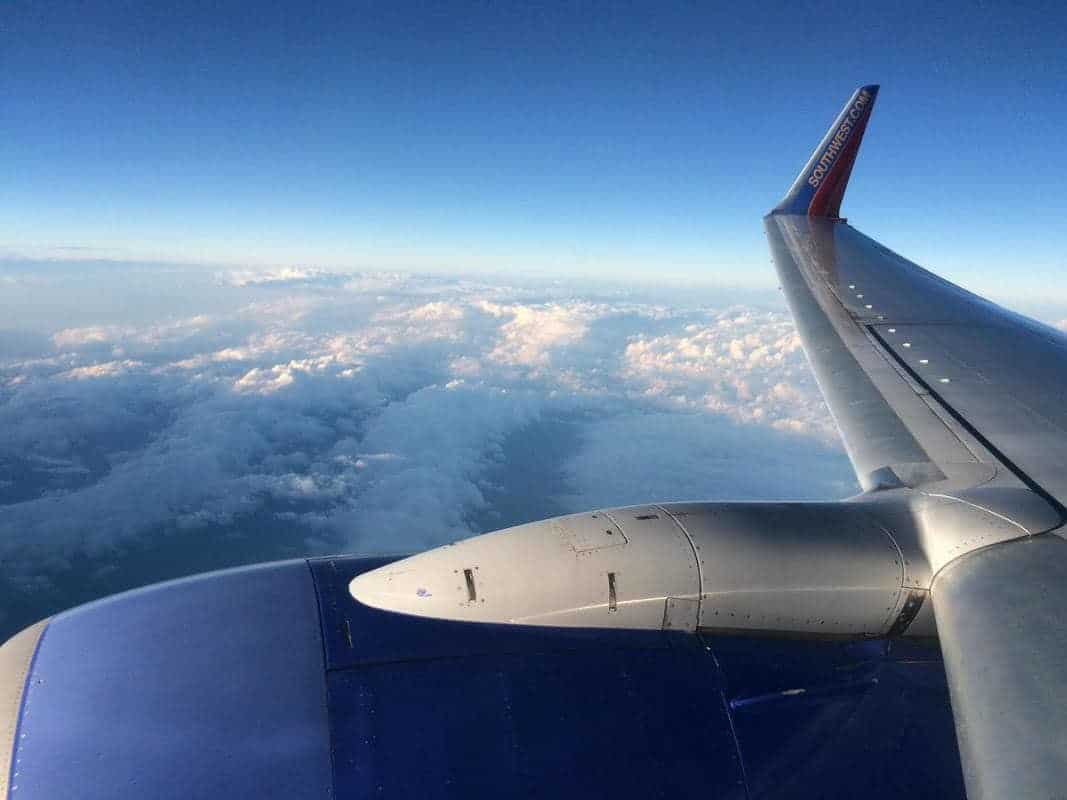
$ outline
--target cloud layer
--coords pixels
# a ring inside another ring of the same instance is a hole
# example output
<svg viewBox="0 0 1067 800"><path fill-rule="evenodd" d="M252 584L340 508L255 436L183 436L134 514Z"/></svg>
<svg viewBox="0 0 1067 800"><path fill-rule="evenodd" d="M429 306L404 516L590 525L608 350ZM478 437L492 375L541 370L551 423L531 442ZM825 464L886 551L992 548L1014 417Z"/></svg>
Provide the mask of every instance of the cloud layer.
<svg viewBox="0 0 1067 800"><path fill-rule="evenodd" d="M347 275L292 269L279 272L214 275L201 314L194 296L181 298L182 313L65 324L65 316L0 336L0 542L9 598L18 595L7 629L35 610L154 578L219 564L324 551L404 552L526 520L595 506L685 498L839 497L854 491L854 483L786 312L745 306L668 304L634 293L398 275ZM160 572L160 553L178 554Z"/></svg>

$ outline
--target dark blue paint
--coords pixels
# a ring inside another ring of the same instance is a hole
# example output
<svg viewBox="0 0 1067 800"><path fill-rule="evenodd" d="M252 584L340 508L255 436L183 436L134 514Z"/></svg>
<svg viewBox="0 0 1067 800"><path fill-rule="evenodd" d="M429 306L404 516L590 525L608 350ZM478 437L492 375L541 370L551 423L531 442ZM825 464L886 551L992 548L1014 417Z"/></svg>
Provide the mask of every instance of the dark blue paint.
<svg viewBox="0 0 1067 800"><path fill-rule="evenodd" d="M736 637L706 638L720 666L752 798L814 797L863 798L927 797L964 798L964 787L944 671L937 643L896 640L824 641L770 640Z"/></svg>
<svg viewBox="0 0 1067 800"><path fill-rule="evenodd" d="M28 685L17 750L16 798L221 798L258 797L323 798L332 795L322 646L314 590L307 563L296 561L210 575L131 592L60 614L50 623L41 642Z"/></svg>
<svg viewBox="0 0 1067 800"><path fill-rule="evenodd" d="M710 675L694 654L675 651L605 651L597 653L559 653L497 656L359 667L330 673L331 726L334 739L335 786L340 796L364 797L376 792L390 798L602 797L744 797L741 772L723 708L707 684Z"/></svg>

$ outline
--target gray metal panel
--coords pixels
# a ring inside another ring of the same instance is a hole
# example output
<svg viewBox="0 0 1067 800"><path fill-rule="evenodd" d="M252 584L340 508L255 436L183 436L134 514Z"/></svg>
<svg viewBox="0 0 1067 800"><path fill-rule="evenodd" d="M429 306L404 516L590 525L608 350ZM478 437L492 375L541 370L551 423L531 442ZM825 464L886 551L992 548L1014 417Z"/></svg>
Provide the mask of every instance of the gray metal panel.
<svg viewBox="0 0 1067 800"><path fill-rule="evenodd" d="M696 617L676 601L698 599L700 590L699 572L691 542L667 514L652 506L637 506L558 517L487 534L431 550L354 577L350 587L351 596L367 606L420 616L477 622L502 622L561 627L644 628L677 628L689 620L695 628Z"/></svg>
<svg viewBox="0 0 1067 800"><path fill-rule="evenodd" d="M1059 499L1067 497L1067 359L1067 342L1055 341L1031 328L1000 322L963 324L916 324L876 325L875 330L892 352L927 383L939 399L970 423L1007 458L1046 491Z"/></svg>
<svg viewBox="0 0 1067 800"><path fill-rule="evenodd" d="M892 538L861 503L691 503L660 506L674 517L695 546L701 575L700 628L713 631L782 632L809 635L883 635L892 628L905 601L903 557Z"/></svg>
<svg viewBox="0 0 1067 800"><path fill-rule="evenodd" d="M955 561L942 571L933 584L934 608L951 695L969 800L1012 797L1063 797L1067 764L1067 680L1064 669L1067 662L1067 628L1062 620L1067 603L1067 541L1050 534L983 549Z"/></svg>

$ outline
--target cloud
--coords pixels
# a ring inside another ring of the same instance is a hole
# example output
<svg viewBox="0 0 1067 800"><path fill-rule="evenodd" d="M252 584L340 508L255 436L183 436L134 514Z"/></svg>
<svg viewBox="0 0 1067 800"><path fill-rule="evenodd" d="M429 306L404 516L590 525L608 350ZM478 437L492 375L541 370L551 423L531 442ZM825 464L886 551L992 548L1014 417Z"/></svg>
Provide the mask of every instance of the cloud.
<svg viewBox="0 0 1067 800"><path fill-rule="evenodd" d="M0 548L11 598L40 597L8 621L12 625L86 595L66 589L93 572L92 592L112 591L150 575L160 577L232 562L332 551L399 552L428 547L481 531L582 508L676 498L836 497L856 489L786 313L723 303L716 308L643 299L639 292L580 291L557 283L513 285L460 278L286 270L269 274L226 274L213 280L233 303L221 308L212 295L179 298L186 313L146 320L110 318L75 327L61 325L0 356Z"/></svg>
<svg viewBox="0 0 1067 800"><path fill-rule="evenodd" d="M484 312L498 319L505 320L499 329L499 338L496 345L488 355L490 359L504 364L523 366L549 366L552 351L580 340L587 333L589 320L597 315L597 309L591 305L553 303L534 306L526 305L503 305L483 301L477 305Z"/></svg>
<svg viewBox="0 0 1067 800"><path fill-rule="evenodd" d="M64 329L54 334L52 338L56 347L60 349L76 348L89 344L96 344L109 341L122 335L122 329L112 326L88 326L90 327Z"/></svg>
<svg viewBox="0 0 1067 800"><path fill-rule="evenodd" d="M681 408L703 409L728 416L740 422L767 425L775 429L815 435L827 441L836 440L836 433L804 358L800 340L787 316L779 312L730 309L710 314L705 321L688 324L680 333L634 337L625 348L625 374L639 391Z"/></svg>
<svg viewBox="0 0 1067 800"><path fill-rule="evenodd" d="M331 278L342 280L342 276L320 269L287 267L275 270L235 270L220 274L217 279L223 283L240 288L254 286L276 284L283 284L293 286L320 283Z"/></svg>
<svg viewBox="0 0 1067 800"><path fill-rule="evenodd" d="M97 378L112 378L122 375L131 370L144 366L143 362L126 359L121 361L112 361L99 363L81 367L76 367L60 374L59 377L76 380L81 380Z"/></svg>

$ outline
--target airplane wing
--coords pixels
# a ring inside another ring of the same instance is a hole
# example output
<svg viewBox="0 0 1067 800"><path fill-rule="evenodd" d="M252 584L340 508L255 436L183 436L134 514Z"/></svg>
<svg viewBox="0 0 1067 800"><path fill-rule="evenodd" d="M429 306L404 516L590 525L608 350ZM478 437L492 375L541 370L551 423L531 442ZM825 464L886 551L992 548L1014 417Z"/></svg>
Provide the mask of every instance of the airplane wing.
<svg viewBox="0 0 1067 800"><path fill-rule="evenodd" d="M865 491L857 498L831 503L661 503L592 511L517 526L402 559L313 558L235 569L152 586L67 610L26 629L0 647L0 798L373 797L397 798L602 797L848 798L947 797L969 797L1056 796L1067 782L1067 630L1059 618L1067 603L1067 542L1061 536L1067 492L1067 341L1056 331L996 307L897 256L839 219L840 205L878 88L857 90L765 226L782 285L812 365Z"/></svg>
<svg viewBox="0 0 1067 800"><path fill-rule="evenodd" d="M1016 522L1019 498L1042 500L1050 514L1042 527L1060 528L1067 494L1067 338L1058 331L1004 309L930 273L856 230L839 217L840 204L879 87L863 86L852 96L780 204L764 220L780 280L807 354L863 488L870 497L905 492L966 497ZM1067 540L1032 527L998 544L979 541L979 533L957 535L932 566L931 596L947 672L968 797L1061 797L1067 778L1067 683L1067 630L1062 615L1067 605ZM947 533L928 528L928 541ZM1003 503L985 503L999 492Z"/></svg>

